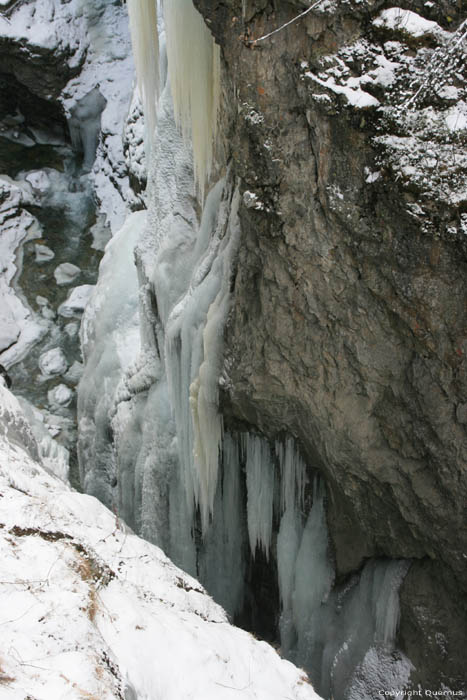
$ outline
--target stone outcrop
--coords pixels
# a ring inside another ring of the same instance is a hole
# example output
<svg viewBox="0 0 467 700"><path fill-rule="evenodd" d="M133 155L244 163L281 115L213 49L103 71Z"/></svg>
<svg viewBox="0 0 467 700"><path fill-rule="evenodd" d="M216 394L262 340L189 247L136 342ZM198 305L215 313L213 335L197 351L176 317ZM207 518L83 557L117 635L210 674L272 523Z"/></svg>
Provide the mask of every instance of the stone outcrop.
<svg viewBox="0 0 467 700"><path fill-rule="evenodd" d="M467 493L466 332L467 230L465 68L462 3L401 1L398 16L384 0L327 3L265 41L254 41L302 12L309 3L260 0L195 0L222 49L226 106L223 116L233 166L243 185L242 233L232 308L225 334L226 359L222 398L224 418L229 427L247 426L272 438L284 432L294 434L311 463L325 475L329 490L328 519L338 574L343 579L370 557L402 557L417 560L402 590L401 642L417 666L411 682L462 686L461 660L467 639L458 619L465 619L467 533L465 507Z"/></svg>

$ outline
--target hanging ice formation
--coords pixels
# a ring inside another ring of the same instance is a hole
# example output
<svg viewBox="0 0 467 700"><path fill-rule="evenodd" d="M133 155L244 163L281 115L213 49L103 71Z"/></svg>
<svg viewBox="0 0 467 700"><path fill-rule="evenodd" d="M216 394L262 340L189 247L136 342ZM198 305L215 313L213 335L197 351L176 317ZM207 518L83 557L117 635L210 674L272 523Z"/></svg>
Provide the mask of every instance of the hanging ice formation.
<svg viewBox="0 0 467 700"><path fill-rule="evenodd" d="M82 477L86 489L116 509L131 527L148 539L160 545L175 562L198 577L231 614L241 613L252 592L245 580L254 563L276 572L280 603L279 632L284 653L312 672L313 682L323 697L371 698L372 658L384 658L392 674L396 658L402 674L405 661L393 653L398 615L398 586L408 565L403 562L371 562L343 588L334 588L334 570L328 546L324 484L316 479L312 485L306 475L312 473L291 437L272 444L260 435L224 433L218 393L223 364L223 334L230 303L234 263L240 236L239 215L240 193L229 167L207 193L201 215L193 195L194 173L204 183L212 153L211 133L216 120L216 50L207 29L196 25L190 0L165 0L170 77L177 106L174 111L169 82L161 70L161 88L149 175L149 212L133 214L106 251L95 296L86 312L82 328L86 370L80 386L80 445ZM188 74L176 75L185 62L204 66L205 87L193 86ZM194 155L176 123L176 114L182 122L193 119ZM165 42L161 40L161 67L165 66ZM201 118L206 115L211 131L205 133ZM136 271L130 254L136 243ZM96 381L102 373L107 381Z"/></svg>
<svg viewBox="0 0 467 700"><path fill-rule="evenodd" d="M159 95L159 48L157 18L157 0L127 0L127 4L135 65L139 92L143 105L149 144L153 139L156 121L156 108Z"/></svg>
<svg viewBox="0 0 467 700"><path fill-rule="evenodd" d="M171 86L175 118L187 141L191 139L195 179L203 201L206 182L210 177L216 136L220 96L220 51L199 13L194 6L192 0L164 0L163 6L169 76ZM131 34L140 94L142 98L151 142L156 120L156 104L159 91L159 57L156 0L128 0Z"/></svg>
<svg viewBox="0 0 467 700"><path fill-rule="evenodd" d="M220 182L212 191L205 205L198 238L197 259L191 260L192 279L186 278L186 293L172 309L165 338L167 349L169 385L181 444L181 456L187 483L201 509L203 530L213 509L222 436L222 425L217 406L217 400L222 322L227 312L229 275L224 276L223 260L230 255L231 245L221 241L225 222L221 221L213 235L213 226L224 185ZM187 141L191 136L194 175L203 201L206 180L210 177L218 114L220 53L203 20L190 0L164 0L164 14L168 68L175 119ZM159 89L159 60L156 5L155 0L129 0L128 6L138 81L151 133L156 120L155 105ZM187 388L189 392L189 407L180 405L180 397L186 400ZM187 338L186 333L193 333L197 328L196 338ZM194 453L195 475L191 474ZM204 279L208 268L214 273ZM165 299L159 298L157 304L163 306ZM158 279L153 279L157 290ZM208 255L204 248L209 244Z"/></svg>

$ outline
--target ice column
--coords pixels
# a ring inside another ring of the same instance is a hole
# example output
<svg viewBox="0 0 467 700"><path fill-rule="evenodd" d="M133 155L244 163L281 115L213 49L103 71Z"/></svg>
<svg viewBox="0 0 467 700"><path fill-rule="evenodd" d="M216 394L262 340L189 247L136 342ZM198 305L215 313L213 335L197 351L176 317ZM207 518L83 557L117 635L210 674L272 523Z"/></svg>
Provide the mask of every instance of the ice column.
<svg viewBox="0 0 467 700"><path fill-rule="evenodd" d="M143 105L149 143L152 143L156 121L156 106L159 93L159 48L157 18L157 0L127 0L127 5L129 16L131 36L138 84L138 88Z"/></svg>
<svg viewBox="0 0 467 700"><path fill-rule="evenodd" d="M169 74L171 85L176 119L185 134L192 137L195 177L203 200L206 180L209 179L213 157L213 146L216 137L220 95L220 52L202 17L193 5L192 0L164 0L164 15L166 27Z"/></svg>

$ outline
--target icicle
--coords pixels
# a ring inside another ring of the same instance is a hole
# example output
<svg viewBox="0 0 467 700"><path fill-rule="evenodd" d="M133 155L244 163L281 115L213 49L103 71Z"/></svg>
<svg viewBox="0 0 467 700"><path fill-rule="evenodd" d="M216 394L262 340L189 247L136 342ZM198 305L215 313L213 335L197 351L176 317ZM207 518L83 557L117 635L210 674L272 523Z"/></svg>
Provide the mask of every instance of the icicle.
<svg viewBox="0 0 467 700"><path fill-rule="evenodd" d="M136 70L139 93L143 103L149 145L152 145L153 138L156 122L156 106L159 93L159 53L156 0L127 0L132 44Z"/></svg>
<svg viewBox="0 0 467 700"><path fill-rule="evenodd" d="M297 450L294 439L289 437L285 442L276 442L276 451L279 461L281 476L281 506L282 516L277 541L277 553L278 579L282 610L279 624L282 649L285 654L289 653L295 641L295 632L292 608L292 597L294 589L296 562L303 530L302 517L304 506L304 491L306 480L306 466Z"/></svg>
<svg viewBox="0 0 467 700"><path fill-rule="evenodd" d="M243 546L245 533L241 483L241 470L238 440L226 433L223 442L223 468L222 485L218 482L213 515L213 522L205 537L203 549L200 554L200 579L212 596L232 615L241 611L244 597L244 574L245 564L243 554Z"/></svg>
<svg viewBox="0 0 467 700"><path fill-rule="evenodd" d="M210 174L213 157L213 146L216 136L220 94L220 51L199 13L193 5L192 0L164 0L164 15L166 28L169 74L176 118L184 133L192 138L195 178L203 200L206 181Z"/></svg>
<svg viewBox="0 0 467 700"><path fill-rule="evenodd" d="M306 524L297 558L295 570L295 588L293 596L293 606L295 625L300 639L305 639L311 627L310 622L316 610L327 598L330 592L334 575L328 552L328 540L324 501L324 487L317 478L314 484L314 491L313 505Z"/></svg>
<svg viewBox="0 0 467 700"><path fill-rule="evenodd" d="M375 641L380 642L389 649L394 648L399 620L400 609L399 606L399 589L409 567L409 563L404 560L396 560L389 563L384 571L384 577L379 589L375 606L376 627L375 636Z"/></svg>
<svg viewBox="0 0 467 700"><path fill-rule="evenodd" d="M246 476L248 497L247 502L247 514L250 548L254 557L257 546L261 548L268 559L272 534L274 490L275 475L269 443L265 440L253 435L247 434L242 437L243 448L246 459Z"/></svg>
<svg viewBox="0 0 467 700"><path fill-rule="evenodd" d="M290 437L286 439L285 444L281 442L276 442L276 453L278 457L281 471L281 511L284 512L290 509L296 509L303 510L304 506L304 493L306 482L306 466L297 449L293 438Z"/></svg>

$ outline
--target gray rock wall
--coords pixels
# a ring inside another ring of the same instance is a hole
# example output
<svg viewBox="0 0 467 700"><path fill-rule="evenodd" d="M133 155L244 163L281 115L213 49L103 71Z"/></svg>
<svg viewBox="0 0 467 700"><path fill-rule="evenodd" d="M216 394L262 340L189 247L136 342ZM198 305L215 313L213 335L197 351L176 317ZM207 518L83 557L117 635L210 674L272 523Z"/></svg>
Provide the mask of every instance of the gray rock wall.
<svg viewBox="0 0 467 700"><path fill-rule="evenodd" d="M466 132L455 119L457 106L465 99L465 37L457 30L467 11L461 2L401 3L402 8L418 12L422 34L412 31L409 20L391 25L381 13L393 4L382 1L328 3L264 42L249 43L297 15L308 3L249 0L241 2L194 0L222 47L226 104L223 117L234 167L243 185L242 234L232 310L227 326L223 409L227 425L249 424L271 437L285 431L296 436L311 462L325 474L329 488L328 518L339 576L358 569L368 556L409 557L417 560L402 591L401 643L418 666L412 681L462 687L462 655L467 641L460 620L465 612L467 586L466 467L466 328Z"/></svg>

